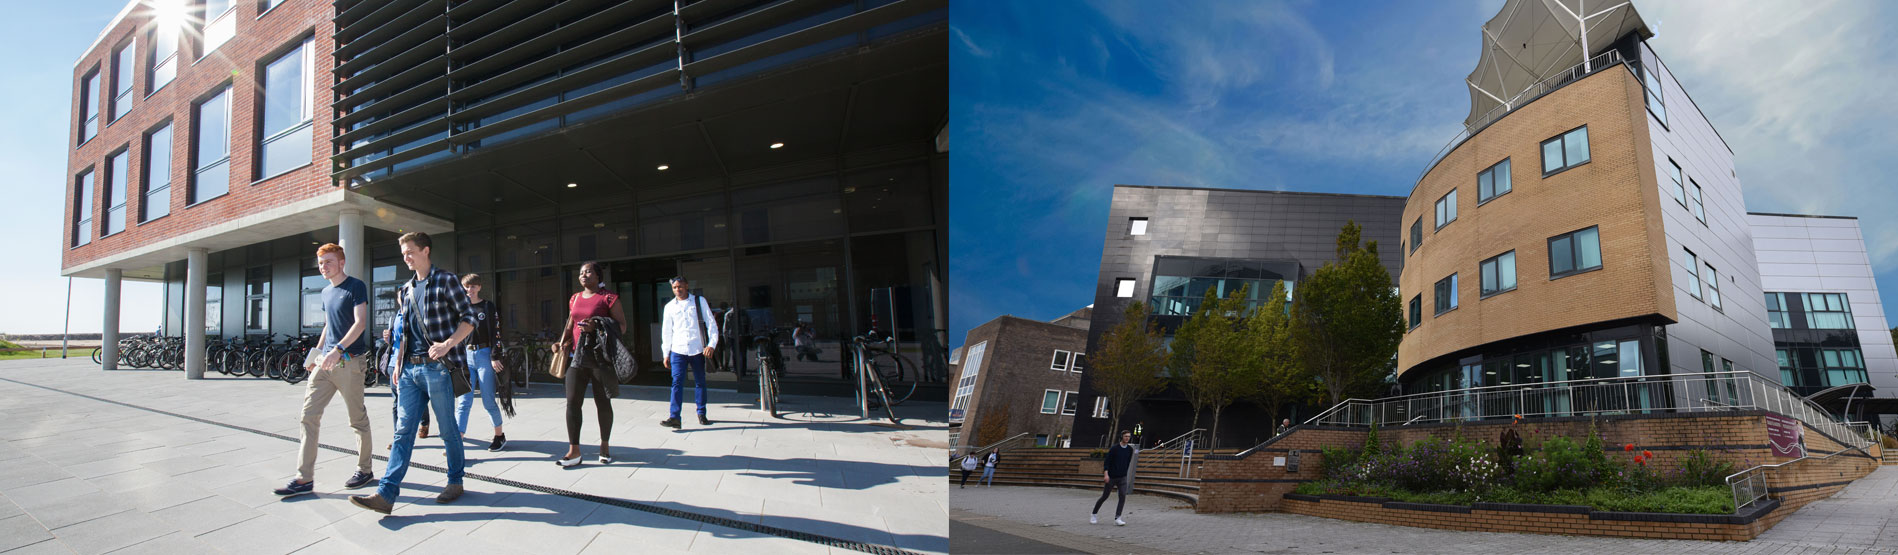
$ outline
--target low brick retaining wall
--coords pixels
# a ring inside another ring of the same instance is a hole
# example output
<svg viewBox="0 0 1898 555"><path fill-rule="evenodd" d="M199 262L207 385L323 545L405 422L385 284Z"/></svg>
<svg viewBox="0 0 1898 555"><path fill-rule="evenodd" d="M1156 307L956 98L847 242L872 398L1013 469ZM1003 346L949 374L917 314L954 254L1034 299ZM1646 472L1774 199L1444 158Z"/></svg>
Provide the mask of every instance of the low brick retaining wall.
<svg viewBox="0 0 1898 555"><path fill-rule="evenodd" d="M1399 502L1376 498L1287 494L1279 506L1284 512L1362 522L1453 530L1631 537L1635 538L1746 541L1756 537L1779 519L1766 520L1768 516L1780 512L1781 504L1777 499L1754 505L1737 515L1707 515L1596 511L1584 506L1530 505L1479 503L1468 506L1440 505Z"/></svg>

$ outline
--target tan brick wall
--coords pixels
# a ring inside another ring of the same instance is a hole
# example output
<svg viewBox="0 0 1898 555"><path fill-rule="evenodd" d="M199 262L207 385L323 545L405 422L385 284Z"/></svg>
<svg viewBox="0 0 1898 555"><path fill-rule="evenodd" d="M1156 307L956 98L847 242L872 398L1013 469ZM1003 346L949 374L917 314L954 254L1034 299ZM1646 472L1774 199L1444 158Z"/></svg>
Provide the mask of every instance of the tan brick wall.
<svg viewBox="0 0 1898 555"><path fill-rule="evenodd" d="M1586 514L1475 510L1466 514L1385 508L1381 504L1324 499L1319 501L1285 500L1282 507L1285 512L1370 523L1466 531L1506 532L1672 539L1731 541L1747 541L1758 535L1764 529L1756 526L1763 518L1751 524L1730 524L1593 520ZM1774 511L1776 516L1784 509Z"/></svg>
<svg viewBox="0 0 1898 555"><path fill-rule="evenodd" d="M1399 373L1436 357L1471 347L1534 333L1631 317L1658 315L1670 321L1677 319L1661 219L1662 215L1639 82L1627 71L1618 67L1599 72L1518 109L1453 150L1419 182L1404 211L1404 239L1409 242L1409 224L1422 217L1424 241L1413 255L1406 251L1400 284L1407 311L1410 298L1422 294L1424 324L1408 333L1399 347ZM1549 281L1547 237L1599 225L1604 269ZM1545 178L1541 175L1540 142L1585 124L1588 128L1591 161ZM1518 289L1481 300L1479 262L1511 250L1516 250ZM1512 191L1478 207L1477 173L1506 158L1510 159ZM1459 307L1438 317L1434 315L1433 284L1454 272L1459 278ZM1459 218L1434 233L1434 202L1456 188Z"/></svg>
<svg viewBox="0 0 1898 555"><path fill-rule="evenodd" d="M1613 416L1596 417L1592 424L1611 450L1609 457L1626 462L1633 457L1621 448L1632 443L1636 452L1647 450L1655 455L1649 465L1658 472L1673 471L1693 448L1705 449L1716 458L1734 463L1735 471L1756 465L1786 462L1792 459L1773 457L1767 445L1765 415L1756 412L1739 414L1713 413ZM1209 460L1201 470L1199 512L1248 512L1285 510L1280 497L1302 482L1319 479L1322 457L1318 451L1326 446L1357 448L1363 444L1365 431L1301 428L1243 459ZM1876 459L1841 454L1825 461L1807 460L1769 474L1770 487L1779 488L1850 481L1866 475L1878 466ZM1513 424L1506 420L1465 424L1429 424L1379 430L1381 440L1389 444L1408 444L1429 437L1462 437L1494 444L1503 430ZM1592 422L1586 418L1530 419L1516 425L1528 449L1534 449L1549 437L1565 436L1581 442L1589 431ZM1789 491L1780 498L1788 505L1798 505L1831 495L1844 486ZM1841 445L1809 430L1806 437L1809 450L1818 455L1843 449ZM1274 458L1294 449L1301 451L1300 472L1290 473L1272 464Z"/></svg>
<svg viewBox="0 0 1898 555"><path fill-rule="evenodd" d="M104 34L104 39L76 65L70 86L73 100L68 145L77 145L83 118L80 112L81 79L95 68L110 76L113 52L129 37L136 36L138 67L134 73L133 109L124 117L106 124L107 113L100 114L101 130L93 138L69 151L61 232L62 268L69 268L240 217L335 190L328 177L331 129L331 74L335 31L331 3L324 0L288 0L260 17L261 2L237 2L235 7L236 36L202 59L192 31L184 31L176 60L177 76L168 84L148 97L146 62L152 51L149 10L137 9ZM256 183L263 65L302 38L311 35L315 53L312 164ZM194 206L186 207L193 155L194 103L227 84L231 87L229 194ZM172 129L170 214L143 224L138 223L145 164L144 136L169 118ZM106 156L128 147L127 183L122 184L127 192L125 230L109 237L98 237L108 209L103 179L107 173ZM95 170L92 242L71 249L77 176L89 167ZM105 78L102 86L110 92L113 79Z"/></svg>

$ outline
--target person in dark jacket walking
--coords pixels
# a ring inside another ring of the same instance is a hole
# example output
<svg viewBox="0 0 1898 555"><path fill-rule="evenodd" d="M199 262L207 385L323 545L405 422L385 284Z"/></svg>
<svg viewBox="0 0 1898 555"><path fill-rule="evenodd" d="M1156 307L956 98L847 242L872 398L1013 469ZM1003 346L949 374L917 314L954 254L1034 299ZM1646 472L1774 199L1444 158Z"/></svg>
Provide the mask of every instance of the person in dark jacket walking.
<svg viewBox="0 0 1898 555"><path fill-rule="evenodd" d="M1131 490L1131 481L1129 473L1135 454L1133 447L1129 443L1133 436L1132 432L1122 430L1119 444L1108 449L1104 461L1104 488L1101 496L1097 501L1090 516L1090 525L1098 522L1097 515L1101 506L1117 487L1119 492L1115 518L1116 525L1126 525L1121 515L1124 509L1126 496Z"/></svg>
<svg viewBox="0 0 1898 555"><path fill-rule="evenodd" d="M972 451L963 456L961 463L962 471L960 488L966 488L966 483L969 477L976 469L978 464L976 454Z"/></svg>
<svg viewBox="0 0 1898 555"><path fill-rule="evenodd" d="M992 481L996 467L999 461L999 449L991 449L984 458L984 468L982 478L982 484L988 487L992 487Z"/></svg>

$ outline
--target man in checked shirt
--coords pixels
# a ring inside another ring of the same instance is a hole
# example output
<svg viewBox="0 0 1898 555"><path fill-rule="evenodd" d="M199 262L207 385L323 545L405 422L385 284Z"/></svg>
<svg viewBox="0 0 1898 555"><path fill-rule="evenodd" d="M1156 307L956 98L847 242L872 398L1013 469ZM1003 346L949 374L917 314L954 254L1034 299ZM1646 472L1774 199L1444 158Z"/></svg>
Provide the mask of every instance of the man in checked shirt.
<svg viewBox="0 0 1898 555"><path fill-rule="evenodd" d="M404 263L415 272L415 277L401 287L399 294L407 300L403 337L396 340L402 363L392 380L401 391L398 427L388 459L388 465L376 494L367 496L351 496L351 501L358 506L385 514L390 513L409 465L419 419L422 410L432 410L436 422L444 423L441 434L447 452L448 484L435 500L439 503L451 503L463 493L464 455L461 436L454 422L452 371L466 371L466 357L460 345L475 329L476 314L456 274L433 265L430 259L431 241L426 233L410 232L398 238Z"/></svg>

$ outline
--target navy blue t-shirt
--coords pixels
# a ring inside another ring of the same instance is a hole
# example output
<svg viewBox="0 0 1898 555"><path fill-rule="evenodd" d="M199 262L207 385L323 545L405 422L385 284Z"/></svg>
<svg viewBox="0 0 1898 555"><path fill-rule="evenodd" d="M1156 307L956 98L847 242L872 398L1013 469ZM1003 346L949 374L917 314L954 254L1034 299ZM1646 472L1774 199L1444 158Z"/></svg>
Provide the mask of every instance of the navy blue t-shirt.
<svg viewBox="0 0 1898 555"><path fill-rule="evenodd" d="M322 303L326 316L328 331L322 341L321 349L326 351L332 347L337 345L355 323L355 308L368 302L369 297L365 283L354 277L346 277L343 282L325 287L322 293ZM352 356L360 356L368 352L367 332L359 335L353 343L344 347L343 351Z"/></svg>
<svg viewBox="0 0 1898 555"><path fill-rule="evenodd" d="M422 291L427 282L418 280L411 280L408 290L409 296L404 314L405 318L410 318L405 325L405 335L407 335L407 355L415 357L427 357L427 351L430 344L424 337L419 315L421 309Z"/></svg>

